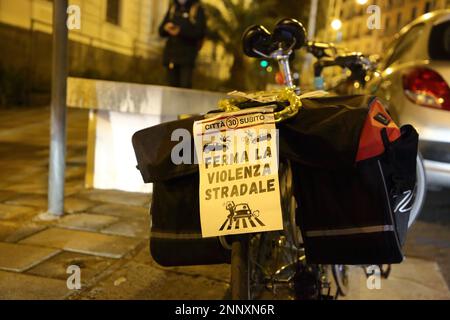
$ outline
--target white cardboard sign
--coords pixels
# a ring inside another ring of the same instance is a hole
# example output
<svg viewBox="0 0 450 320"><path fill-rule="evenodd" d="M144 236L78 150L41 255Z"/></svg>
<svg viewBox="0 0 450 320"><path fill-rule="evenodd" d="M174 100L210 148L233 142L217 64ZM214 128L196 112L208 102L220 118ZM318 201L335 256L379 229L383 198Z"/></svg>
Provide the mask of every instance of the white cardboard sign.
<svg viewBox="0 0 450 320"><path fill-rule="evenodd" d="M283 229L278 174L277 137L273 111L269 108L252 108L229 113L222 113L194 123L193 131L197 157L199 162L200 183L199 187L201 227L203 237L210 237L237 234L279 230Z"/></svg>

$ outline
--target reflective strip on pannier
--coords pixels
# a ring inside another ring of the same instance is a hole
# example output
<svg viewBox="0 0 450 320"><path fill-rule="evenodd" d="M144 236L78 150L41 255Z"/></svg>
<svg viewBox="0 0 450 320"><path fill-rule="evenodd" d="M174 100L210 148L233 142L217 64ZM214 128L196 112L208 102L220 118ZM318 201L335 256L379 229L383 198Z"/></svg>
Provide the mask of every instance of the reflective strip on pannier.
<svg viewBox="0 0 450 320"><path fill-rule="evenodd" d="M348 235L359 234L370 233L390 231L394 231L394 225L382 225L380 226L375 226L361 227L353 228L325 230L317 230L307 231L306 234L309 237L316 237L331 236Z"/></svg>

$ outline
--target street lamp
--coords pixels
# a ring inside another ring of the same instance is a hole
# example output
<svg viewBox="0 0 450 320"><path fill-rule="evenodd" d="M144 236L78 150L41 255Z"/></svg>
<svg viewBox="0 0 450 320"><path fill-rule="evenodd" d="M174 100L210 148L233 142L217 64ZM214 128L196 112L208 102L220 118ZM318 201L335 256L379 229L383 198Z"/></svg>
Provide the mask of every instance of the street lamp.
<svg viewBox="0 0 450 320"><path fill-rule="evenodd" d="M335 18L335 19L332 20L331 25L332 29L336 31L340 30L342 26L342 23L340 19Z"/></svg>

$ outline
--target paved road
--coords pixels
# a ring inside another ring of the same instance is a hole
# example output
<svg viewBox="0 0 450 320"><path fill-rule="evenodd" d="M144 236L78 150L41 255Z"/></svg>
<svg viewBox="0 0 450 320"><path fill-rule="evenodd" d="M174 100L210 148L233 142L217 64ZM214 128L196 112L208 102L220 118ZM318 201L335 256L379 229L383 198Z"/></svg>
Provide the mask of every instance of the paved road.
<svg viewBox="0 0 450 320"><path fill-rule="evenodd" d="M149 199L147 195L111 191L85 190L83 186L85 167L87 112L80 110L69 110L66 186L66 216L60 220L48 222L36 220L37 215L46 209L49 110L45 108L29 108L16 110L0 110L0 299L64 299L221 299L226 295L228 287L229 265L164 268L157 265L148 254L148 209ZM387 299L392 298L439 298L450 299L443 276L450 284L450 199L448 191L430 193L421 220L412 229L407 242L407 262L394 268L390 281L384 282L382 291L368 291L359 269L352 271L352 294L349 298ZM80 266L82 273L82 291L71 291L66 288L67 268L72 265Z"/></svg>

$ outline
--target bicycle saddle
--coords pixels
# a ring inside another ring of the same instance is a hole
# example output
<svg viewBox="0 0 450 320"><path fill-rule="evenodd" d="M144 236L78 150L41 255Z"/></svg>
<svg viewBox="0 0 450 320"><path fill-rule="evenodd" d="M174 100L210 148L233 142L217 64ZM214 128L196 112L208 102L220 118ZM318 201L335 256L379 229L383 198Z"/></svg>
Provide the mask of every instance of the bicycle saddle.
<svg viewBox="0 0 450 320"><path fill-rule="evenodd" d="M306 39L306 31L302 23L295 19L289 18L284 18L277 23L273 31L272 39L273 43L278 43L283 46L288 46L295 45L291 48L294 50L300 49L301 47L305 45Z"/></svg>
<svg viewBox="0 0 450 320"><path fill-rule="evenodd" d="M255 25L248 27L244 33L242 38L243 50L246 55L250 57L256 58L261 56L253 50L256 50L265 54L270 54L269 49L271 45L271 35L269 31L265 27L261 25Z"/></svg>

